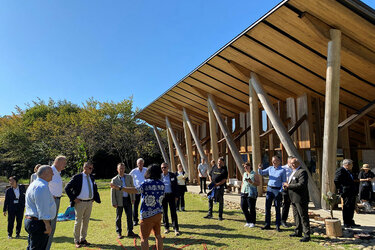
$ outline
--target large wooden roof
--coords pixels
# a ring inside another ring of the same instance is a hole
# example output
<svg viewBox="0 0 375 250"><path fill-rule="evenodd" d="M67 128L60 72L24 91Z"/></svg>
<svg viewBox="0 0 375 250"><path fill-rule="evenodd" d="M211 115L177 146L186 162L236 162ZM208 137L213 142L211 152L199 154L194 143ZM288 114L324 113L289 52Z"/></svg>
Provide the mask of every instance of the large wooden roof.
<svg viewBox="0 0 375 250"><path fill-rule="evenodd" d="M282 2L213 55L141 111L137 117L161 128L165 128L165 115L170 116L172 125L176 128L182 128L182 107L187 108L191 121L195 124L200 124L208 120L206 94L211 92L217 99L217 103L224 116L232 117L240 112L245 112L249 111L248 96L248 78L239 72L233 65L237 65L237 69L242 67L242 73L249 74L250 70L257 73L265 89L273 101L284 100L289 97L296 97L306 93L324 100L327 59L327 46L330 27L342 30L341 75L340 104L346 107L350 113L354 113L375 100L375 11L358 0L290 0ZM375 119L375 110L366 115L371 119Z"/></svg>

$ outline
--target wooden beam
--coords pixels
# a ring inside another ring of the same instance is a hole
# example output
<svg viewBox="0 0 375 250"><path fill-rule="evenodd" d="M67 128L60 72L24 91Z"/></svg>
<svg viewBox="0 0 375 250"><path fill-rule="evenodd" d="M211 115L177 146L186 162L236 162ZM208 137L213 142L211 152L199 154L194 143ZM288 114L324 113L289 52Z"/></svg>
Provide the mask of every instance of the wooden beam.
<svg viewBox="0 0 375 250"><path fill-rule="evenodd" d="M334 177L336 168L337 154L338 125L339 111L340 76L341 48L341 30L332 29L330 32L331 39L328 43L327 71L326 76L325 112L324 124L323 147L322 174L322 195L325 195L329 191L333 193L335 192ZM321 201L324 209L328 209L329 205L324 201L323 196Z"/></svg>
<svg viewBox="0 0 375 250"><path fill-rule="evenodd" d="M237 136L241 133L242 129L243 128L239 128L232 133L232 137L235 138L234 141L236 141L236 139L237 138L237 139L237 140L241 138L238 138L236 137L239 137ZM218 143L219 144L225 141L225 138L223 138L219 140Z"/></svg>
<svg viewBox="0 0 375 250"><path fill-rule="evenodd" d="M158 144L164 160L168 165L169 167L170 165L171 167L169 158L165 150L165 148L160 135L156 126L154 125L153 124L154 133L157 139Z"/></svg>
<svg viewBox="0 0 375 250"><path fill-rule="evenodd" d="M307 115L305 113L292 127L288 130L288 134L291 135L295 132L302 123L307 119Z"/></svg>
<svg viewBox="0 0 375 250"><path fill-rule="evenodd" d="M249 126L238 135L234 138L234 141L236 141L240 139L245 135L246 135L246 134L249 130L250 132L251 126Z"/></svg>
<svg viewBox="0 0 375 250"><path fill-rule="evenodd" d="M342 33L341 38L342 50L350 54L355 57L363 59L372 64L375 65L375 52L371 50L349 37ZM301 17L301 18L305 23L323 42L327 42L331 39L330 30L335 28L329 25L323 21L309 13L304 12Z"/></svg>
<svg viewBox="0 0 375 250"><path fill-rule="evenodd" d="M272 128L259 135L260 138L262 138L269 135L270 134L275 132L275 128Z"/></svg>
<svg viewBox="0 0 375 250"><path fill-rule="evenodd" d="M287 151L288 155L292 155L296 157L299 161L301 165L301 167L307 170L309 180L308 183L310 195L311 198L314 203L315 207L320 207L320 197L319 190L311 175L311 174L304 162L287 131L280 118L277 114L274 108L267 95L263 89L256 74L252 72L250 81L253 87L257 94L259 99L274 127L276 132L279 137L281 142Z"/></svg>
<svg viewBox="0 0 375 250"><path fill-rule="evenodd" d="M217 142L218 140L217 132L216 121L215 116L212 109L210 105L207 100L208 109L209 125L210 136L211 142L211 147L212 159L215 160L216 163L219 157L219 151ZM209 165L210 167L210 164Z"/></svg>
<svg viewBox="0 0 375 250"><path fill-rule="evenodd" d="M189 129L189 125L188 125L186 120L184 116L183 119L183 123L185 139L186 148L187 166L188 164L189 173L188 175L190 180L193 182L193 181L196 177L196 174L194 174L198 171L194 171L194 163L193 156L192 141L191 134Z"/></svg>
<svg viewBox="0 0 375 250"><path fill-rule="evenodd" d="M340 123L338 126L339 131L343 130L344 129L352 124L362 117L375 108L375 99L372 101L364 107L359 110L354 114L353 114L349 117Z"/></svg>
<svg viewBox="0 0 375 250"><path fill-rule="evenodd" d="M168 117L166 116L165 118L167 127L169 131L173 141L173 143L177 150L179 158L184 170L185 171L187 175L189 175L189 171L188 167L184 154L176 137L174 133Z"/></svg>
<svg viewBox="0 0 375 250"><path fill-rule="evenodd" d="M243 161L238 149L237 148L234 142L231 134L223 118L222 117L215 100L213 96L214 95L208 94L207 100L215 116L223 135L226 139L226 140L228 147L231 152L236 163L238 169L242 176L244 172L244 169L242 165Z"/></svg>
<svg viewBox="0 0 375 250"><path fill-rule="evenodd" d="M249 97L250 119L251 134L252 156L252 165L254 170L258 173L259 169L258 170L258 165L261 164L262 160L261 156L260 135L259 137L260 131L260 121L259 112L258 99L256 95L256 93L250 81L249 82ZM257 188L258 192L260 196L263 195L263 178L260 174L260 184Z"/></svg>
<svg viewBox="0 0 375 250"><path fill-rule="evenodd" d="M169 170L175 172L177 171L177 169L175 161L174 150L172 137L167 127L167 133L168 145L169 149L170 161L171 165L169 165Z"/></svg>
<svg viewBox="0 0 375 250"><path fill-rule="evenodd" d="M204 121L206 121L208 117L194 111L177 103L170 100L168 100L173 106L180 110L183 110L184 108L189 111L189 114L198 118Z"/></svg>

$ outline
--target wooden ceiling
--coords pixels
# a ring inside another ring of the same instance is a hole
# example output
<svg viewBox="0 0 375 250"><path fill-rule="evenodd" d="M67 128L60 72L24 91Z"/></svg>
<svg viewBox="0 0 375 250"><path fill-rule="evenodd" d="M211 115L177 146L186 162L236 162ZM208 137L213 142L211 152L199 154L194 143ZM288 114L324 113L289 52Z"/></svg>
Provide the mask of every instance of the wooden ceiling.
<svg viewBox="0 0 375 250"><path fill-rule="evenodd" d="M171 125L177 129L182 129L182 107L187 109L192 123L199 124L208 120L206 94L210 93L215 96L220 110L224 116L232 117L241 112L249 111L248 96L248 86L249 76L244 76L232 65L239 65L245 69L246 74L252 71L258 74L264 88L268 93L272 101L276 102L291 97L296 97L307 93L324 101L327 52L329 29L334 28L341 30L342 34L340 98L340 104L348 109L348 113L354 113L375 100L375 11L357 0L289 0L281 3L231 41L203 63L137 114L137 118L165 129L165 116L172 118ZM375 120L375 109L366 115L370 119Z"/></svg>

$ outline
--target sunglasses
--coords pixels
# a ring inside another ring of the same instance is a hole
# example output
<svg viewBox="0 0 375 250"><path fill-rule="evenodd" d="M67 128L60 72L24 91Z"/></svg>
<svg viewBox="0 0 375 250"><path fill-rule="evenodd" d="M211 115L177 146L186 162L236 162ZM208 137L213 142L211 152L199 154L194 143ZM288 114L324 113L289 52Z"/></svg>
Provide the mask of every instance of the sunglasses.
<svg viewBox="0 0 375 250"><path fill-rule="evenodd" d="M168 167L161 167L162 169L166 169Z"/></svg>

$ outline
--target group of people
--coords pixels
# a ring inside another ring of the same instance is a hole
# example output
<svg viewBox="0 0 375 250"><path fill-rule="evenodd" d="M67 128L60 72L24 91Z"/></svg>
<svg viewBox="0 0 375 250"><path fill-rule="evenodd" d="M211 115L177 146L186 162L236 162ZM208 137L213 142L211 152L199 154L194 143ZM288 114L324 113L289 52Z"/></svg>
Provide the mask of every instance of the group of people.
<svg viewBox="0 0 375 250"><path fill-rule="evenodd" d="M179 163L177 173L170 172L167 162L160 165L153 164L148 168L144 168L144 161L141 157L137 162L137 166L129 174L125 173L125 164L120 162L117 166L118 174L111 181L111 202L116 211L116 232L119 239L123 238L121 218L124 210L127 218L127 237L138 237L133 231L134 226L140 224L141 249L148 249L148 239L151 232L155 234L157 249L161 249L163 244L160 234L162 220L165 227L165 234L169 233L170 225L168 215L168 207L171 217L172 226L176 236L180 235L178 221L177 211L185 211L185 205L184 194L187 190L188 177ZM276 230L281 231L280 226L289 227L287 220L291 205L296 226L295 230L291 237L301 237L300 242L306 242L310 240L310 229L308 213L309 194L308 187L308 173L301 165L296 157L290 156L286 165L281 166L281 159L277 156L272 156L272 165L264 169L260 163L258 167L258 176L250 162L245 163L241 189L241 206L246 222L245 227L254 228L256 221L256 203L258 195L257 188L260 183L260 175L269 177L267 188L265 210L265 223L261 230L271 230L271 207L274 202L276 214ZM57 156L52 166L44 165L37 165L34 173L30 179L30 184L26 191L25 185L19 185L17 177L13 176L9 178L10 187L6 192L3 213L8 216L8 238L12 238L14 220L17 220L16 231L16 237L20 236L21 227L24 215L25 230L29 233L27 249L50 249L56 227L57 212L59 208L63 190L61 175L67 164L66 156ZM91 245L86 239L93 202L101 203L97 186L92 174L93 166L92 162L85 162L81 173L74 176L65 187L65 191L70 200L70 205L75 211L74 236L74 243L77 248ZM219 202L219 212L218 219L223 221L224 193L228 172L224 158L220 156L216 165L213 160L210 171L205 159L199 164L198 169L201 185L201 193L206 191L206 178L210 181L208 196L208 213L204 218L209 219L213 218L213 202ZM352 161L346 158L336 173L334 182L343 200L343 217L345 227L357 227L353 219L356 200L355 183L352 173ZM372 189L367 185L375 178L366 163L358 178L361 184L360 199L369 202ZM140 222L138 216L138 210L140 204Z"/></svg>

